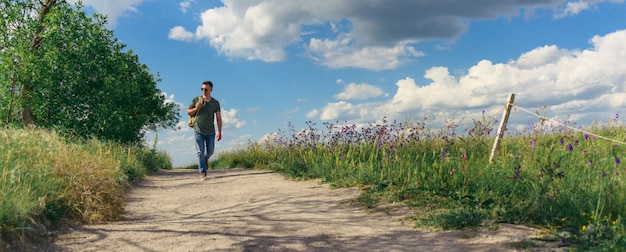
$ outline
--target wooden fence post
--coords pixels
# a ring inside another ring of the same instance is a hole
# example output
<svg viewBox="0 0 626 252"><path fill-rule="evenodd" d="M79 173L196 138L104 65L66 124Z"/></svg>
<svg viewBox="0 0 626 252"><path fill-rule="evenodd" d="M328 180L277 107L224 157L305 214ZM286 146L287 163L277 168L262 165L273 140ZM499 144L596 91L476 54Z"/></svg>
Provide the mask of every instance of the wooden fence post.
<svg viewBox="0 0 626 252"><path fill-rule="evenodd" d="M505 102L505 107L500 125L498 129L490 157L489 162L491 164L495 155L496 152L501 142L501 140L504 134L511 109L513 105L515 94L511 93L506 103Z"/></svg>

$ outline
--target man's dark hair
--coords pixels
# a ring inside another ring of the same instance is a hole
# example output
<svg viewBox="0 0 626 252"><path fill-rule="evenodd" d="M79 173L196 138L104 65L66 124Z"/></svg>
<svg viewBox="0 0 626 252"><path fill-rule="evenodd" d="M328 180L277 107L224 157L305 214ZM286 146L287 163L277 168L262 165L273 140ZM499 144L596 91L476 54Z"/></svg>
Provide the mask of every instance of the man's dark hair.
<svg viewBox="0 0 626 252"><path fill-rule="evenodd" d="M213 87L213 83L212 82L207 80L208 81L205 81L201 84L205 85L204 84L211 86L209 87Z"/></svg>

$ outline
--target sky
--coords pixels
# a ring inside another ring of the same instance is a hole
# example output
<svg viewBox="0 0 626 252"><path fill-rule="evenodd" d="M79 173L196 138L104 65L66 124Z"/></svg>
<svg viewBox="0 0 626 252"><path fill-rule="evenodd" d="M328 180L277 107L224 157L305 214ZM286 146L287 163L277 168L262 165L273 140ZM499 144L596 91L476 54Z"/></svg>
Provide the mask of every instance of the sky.
<svg viewBox="0 0 626 252"><path fill-rule="evenodd" d="M148 133L149 146L157 139L157 148L170 154L175 167L196 164L193 130L186 126L186 109L193 97L201 94L201 83L207 79L214 83L212 96L221 103L223 123L223 140L216 143L216 158L220 152L245 147L247 143L261 140L280 130L307 128L307 122L314 122L319 129L325 129L324 122L365 125L385 120L420 121L425 116L436 116L468 122L481 119L483 113L499 120L509 94L515 94L515 105L535 112L545 105L544 115L557 121L571 121L583 125L606 122L623 112L626 103L626 6L622 0L303 0L83 0L87 11L108 15L107 28L113 30L115 36L161 79L157 86L169 100L181 106L181 119L178 129ZM509 125L524 125L539 119L518 109L510 115Z"/></svg>

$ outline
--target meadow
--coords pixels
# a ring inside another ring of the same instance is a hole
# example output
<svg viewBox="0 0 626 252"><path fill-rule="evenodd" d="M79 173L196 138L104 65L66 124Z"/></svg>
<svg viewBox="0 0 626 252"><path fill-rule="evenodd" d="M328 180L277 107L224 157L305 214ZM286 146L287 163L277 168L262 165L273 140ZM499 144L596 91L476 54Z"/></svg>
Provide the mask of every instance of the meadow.
<svg viewBox="0 0 626 252"><path fill-rule="evenodd" d="M416 210L409 216L417 227L435 229L496 228L501 223L521 224L540 228L565 246L592 250L619 251L626 247L626 182L626 168L622 162L626 146L620 142L626 138L625 129L617 114L613 120L583 128L570 122L552 123L533 123L522 129L507 131L493 162L489 162L494 136L495 120L485 116L480 120L474 120L463 130L461 120L425 117L420 120L401 122L383 120L365 125L352 125L344 122L324 123L321 128L309 121L306 129L296 130L292 125L262 142L251 142L239 149L223 152L210 164L214 169L237 167L273 170L295 179L318 179L335 187L360 187L363 193L357 200L366 207L376 211L392 210L396 207L408 207ZM132 183L159 169L171 169L171 161L167 154L156 150L156 145L151 147L127 146L96 140L70 140L54 132L41 130L7 129L0 132L0 221L1 247L6 241L31 243L49 239L59 225L68 220L83 223L94 223L119 219L124 205L124 197ZM532 247L532 242L521 246Z"/></svg>
<svg viewBox="0 0 626 252"><path fill-rule="evenodd" d="M626 248L626 168L621 160L626 153L620 140L626 139L626 130L616 114L613 120L583 128L570 122L550 123L540 121L518 130L508 130L492 163L489 159L495 136L494 121L485 116L480 120L473 120L466 129L461 129L460 120L423 117L421 121L400 122L383 120L363 126L351 125L344 122L324 123L320 130L314 122L308 122L308 129L298 130L291 126L263 142L251 142L239 149L221 153L218 160L213 162L213 167L242 167L273 170L297 179L311 179L316 178L335 187L359 187L364 192L358 201L372 209L384 210L385 206L406 206L415 210L411 217L417 227L436 229L497 228L498 223L511 223L537 227L545 231L548 238L576 248L597 250L620 251Z"/></svg>
<svg viewBox="0 0 626 252"><path fill-rule="evenodd" d="M0 216L0 251L10 244L18 247L33 243L46 243L59 227L68 221L82 223L93 223L119 219L123 210L124 196L132 183L159 169L171 169L171 161L167 154L157 151L154 147L126 146L98 140L70 140L52 131L31 129L5 129L0 132Z"/></svg>

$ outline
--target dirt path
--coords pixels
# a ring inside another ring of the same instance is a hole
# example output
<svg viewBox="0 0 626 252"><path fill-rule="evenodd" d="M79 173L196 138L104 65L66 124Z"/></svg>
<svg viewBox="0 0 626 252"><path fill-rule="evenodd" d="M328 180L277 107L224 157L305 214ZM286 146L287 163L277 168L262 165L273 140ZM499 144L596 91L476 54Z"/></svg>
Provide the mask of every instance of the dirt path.
<svg viewBox="0 0 626 252"><path fill-rule="evenodd" d="M412 229L409 222L403 222L401 217L379 213L368 213L363 209L348 203L359 195L358 189L331 189L314 181L291 181L278 174L268 171L237 169L210 171L208 180L201 182L195 170L163 170L136 185L129 196L123 221L106 224L85 226L68 234L61 235L54 246L53 251L522 251L514 249L522 239L533 237L533 230L522 227L504 225L497 231L472 231L432 232Z"/></svg>

